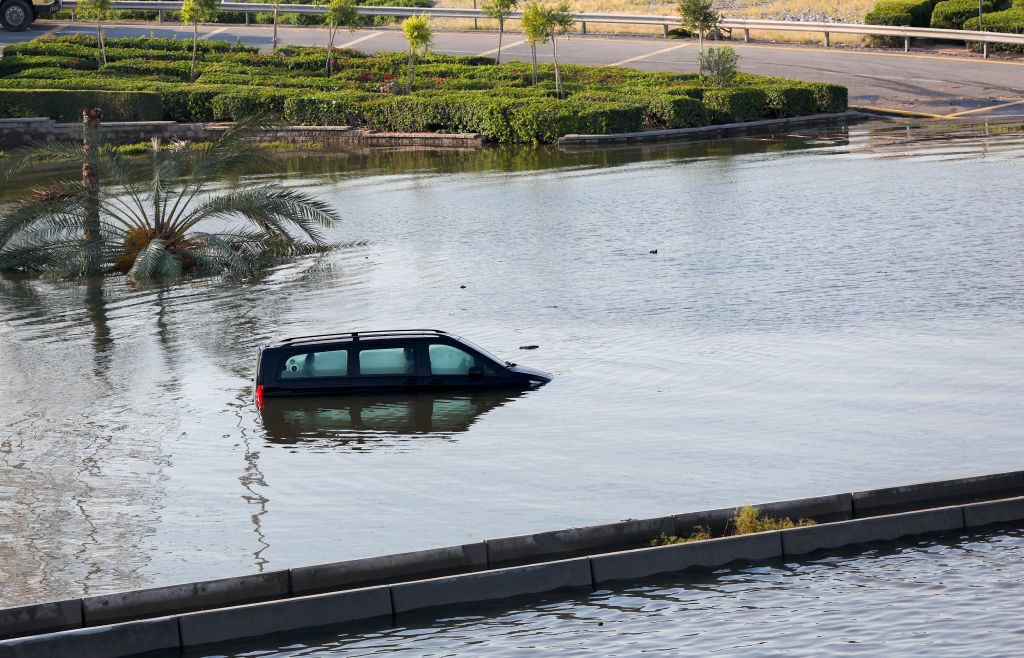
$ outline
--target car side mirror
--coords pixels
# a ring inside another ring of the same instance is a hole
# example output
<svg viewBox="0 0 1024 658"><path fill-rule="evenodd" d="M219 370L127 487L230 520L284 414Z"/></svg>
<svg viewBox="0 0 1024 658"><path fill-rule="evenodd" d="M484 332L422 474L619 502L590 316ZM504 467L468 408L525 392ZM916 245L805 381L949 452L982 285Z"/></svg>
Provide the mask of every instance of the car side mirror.
<svg viewBox="0 0 1024 658"><path fill-rule="evenodd" d="M483 376L483 372L482 368L478 367L470 367L468 371L468 376L471 381L475 381L481 379Z"/></svg>

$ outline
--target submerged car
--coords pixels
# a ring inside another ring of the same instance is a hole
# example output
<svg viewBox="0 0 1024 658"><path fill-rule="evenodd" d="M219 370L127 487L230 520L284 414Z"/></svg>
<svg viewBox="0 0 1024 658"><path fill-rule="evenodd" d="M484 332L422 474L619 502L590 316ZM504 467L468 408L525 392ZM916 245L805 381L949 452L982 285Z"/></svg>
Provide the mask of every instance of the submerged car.
<svg viewBox="0 0 1024 658"><path fill-rule="evenodd" d="M255 382L257 404L262 406L265 397L323 394L338 395L361 393L508 388L529 388L549 382L552 375L501 360L466 340L439 330L413 329L340 333L290 338L259 348Z"/></svg>

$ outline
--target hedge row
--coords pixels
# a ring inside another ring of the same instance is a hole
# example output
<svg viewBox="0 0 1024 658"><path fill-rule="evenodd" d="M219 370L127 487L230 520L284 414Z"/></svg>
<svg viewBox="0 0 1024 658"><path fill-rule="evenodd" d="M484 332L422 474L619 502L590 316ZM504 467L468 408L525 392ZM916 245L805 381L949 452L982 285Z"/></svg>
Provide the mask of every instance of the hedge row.
<svg viewBox="0 0 1024 658"><path fill-rule="evenodd" d="M929 27L933 5L933 0L881 0L865 17L865 24L878 25Z"/></svg>
<svg viewBox="0 0 1024 658"><path fill-rule="evenodd" d="M936 4L932 10L930 27L934 28L947 29L963 29L964 23L973 17L977 19L980 3L976 0L944 0ZM982 0L981 7L985 14L995 11L997 3L992 0Z"/></svg>
<svg viewBox="0 0 1024 658"><path fill-rule="evenodd" d="M0 89L0 116L13 118L18 117L49 117L61 122L73 122L82 121L82 109L100 107L103 111L103 116L110 121L138 121L163 119L164 111L160 94L152 92L126 91L88 91Z"/></svg>
<svg viewBox="0 0 1024 658"><path fill-rule="evenodd" d="M984 14L984 29L987 31L1018 34L1024 34L1024 6L1016 6L1008 10ZM979 30L979 18L975 16L965 21L962 29L969 30Z"/></svg>
<svg viewBox="0 0 1024 658"><path fill-rule="evenodd" d="M403 94L407 54L387 53L369 56L353 51L336 52L337 73L325 75L326 50L312 47L286 47L269 56L221 42L205 42L196 83L188 83L190 63L184 41L108 39L108 64L99 66L94 56L95 38L78 35L34 41L9 47L0 61L0 89L18 100L7 116L48 115L67 121L79 120L57 109L103 106L114 119L165 119L186 122L233 120L257 112L270 112L293 124L363 126L387 132L480 132L491 140L505 142L550 141L564 134L630 132L646 128L676 128L846 110L845 87L741 74L735 88L719 89L704 87L696 74L650 73L628 69L568 65L561 67L567 99L555 99L553 65L540 66L540 84L533 86L530 64L515 62L495 66L491 58L430 55L419 60L413 94Z"/></svg>

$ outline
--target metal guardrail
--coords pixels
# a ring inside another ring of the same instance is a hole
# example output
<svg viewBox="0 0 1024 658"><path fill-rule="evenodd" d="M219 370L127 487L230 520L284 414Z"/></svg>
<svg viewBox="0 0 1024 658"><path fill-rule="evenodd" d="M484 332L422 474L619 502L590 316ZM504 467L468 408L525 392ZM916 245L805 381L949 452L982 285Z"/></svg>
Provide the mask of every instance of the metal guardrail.
<svg viewBox="0 0 1024 658"><path fill-rule="evenodd" d="M823 33L825 45L829 45L832 33L895 37L904 39L904 49L909 50L910 38L979 42L983 44L986 57L989 43L1024 44L1024 34L912 27L838 23L723 18L719 23L719 27L731 30L744 30L744 41L749 41L749 30ZM582 33L587 34L587 23L651 25L661 25L667 37L669 29L682 26L678 16L588 13L576 13L573 18L580 24ZM443 8L385 7L359 6L358 13L365 16L393 16L398 17L424 14L439 18L487 19L479 9ZM327 8L316 5L233 2L224 2L219 6L222 11L245 12L247 25L250 13L263 12L269 13L324 14ZM147 10L158 11L159 21L163 22L163 11L180 11L183 2L159 0L122 0L112 2L111 8L117 10ZM74 10L78 0L65 0L62 6ZM522 17L522 12L512 12L509 19L516 20Z"/></svg>

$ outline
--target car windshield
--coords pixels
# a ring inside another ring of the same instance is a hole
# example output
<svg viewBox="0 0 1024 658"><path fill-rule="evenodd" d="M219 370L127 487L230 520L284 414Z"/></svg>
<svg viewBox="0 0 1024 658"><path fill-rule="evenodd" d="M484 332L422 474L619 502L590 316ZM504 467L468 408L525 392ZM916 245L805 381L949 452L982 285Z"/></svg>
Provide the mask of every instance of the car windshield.
<svg viewBox="0 0 1024 658"><path fill-rule="evenodd" d="M507 363L503 360L468 340L460 337L457 339L463 344L469 347L498 364Z"/></svg>

